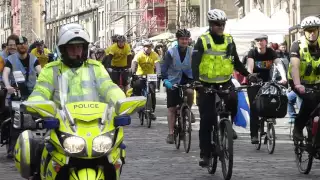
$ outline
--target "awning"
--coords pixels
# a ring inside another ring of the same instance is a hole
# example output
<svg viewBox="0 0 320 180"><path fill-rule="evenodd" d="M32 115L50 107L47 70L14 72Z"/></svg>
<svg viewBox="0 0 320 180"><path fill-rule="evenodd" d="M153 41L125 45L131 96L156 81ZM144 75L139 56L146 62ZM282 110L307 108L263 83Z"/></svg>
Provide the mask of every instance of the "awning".
<svg viewBox="0 0 320 180"><path fill-rule="evenodd" d="M149 40L154 41L158 40L162 40L174 38L174 34L169 32L165 32L165 33L160 34L156 36L149 38Z"/></svg>

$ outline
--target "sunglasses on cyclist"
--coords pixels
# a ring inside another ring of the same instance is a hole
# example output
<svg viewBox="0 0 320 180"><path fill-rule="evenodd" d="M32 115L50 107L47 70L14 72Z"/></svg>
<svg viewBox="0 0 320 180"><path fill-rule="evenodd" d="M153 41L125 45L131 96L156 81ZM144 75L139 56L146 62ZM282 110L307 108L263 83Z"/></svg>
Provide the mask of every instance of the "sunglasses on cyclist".
<svg viewBox="0 0 320 180"><path fill-rule="evenodd" d="M311 33L313 32L316 32L320 29L316 27L311 27L313 28L307 28L303 31Z"/></svg>
<svg viewBox="0 0 320 180"><path fill-rule="evenodd" d="M226 25L226 22L224 21L211 21L210 24L216 26L221 27Z"/></svg>

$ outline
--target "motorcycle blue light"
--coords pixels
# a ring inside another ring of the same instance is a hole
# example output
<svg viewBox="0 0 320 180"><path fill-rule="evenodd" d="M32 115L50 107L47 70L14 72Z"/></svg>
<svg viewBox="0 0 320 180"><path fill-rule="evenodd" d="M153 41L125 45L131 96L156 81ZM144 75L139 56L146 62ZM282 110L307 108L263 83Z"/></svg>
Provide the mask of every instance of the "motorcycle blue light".
<svg viewBox="0 0 320 180"><path fill-rule="evenodd" d="M115 127L122 126L130 125L131 123L131 117L127 115L122 115L124 116L118 116L114 118L114 125Z"/></svg>
<svg viewBox="0 0 320 180"><path fill-rule="evenodd" d="M59 120L55 118L44 118L43 123L43 128L48 129L55 129L59 127Z"/></svg>
<svg viewBox="0 0 320 180"><path fill-rule="evenodd" d="M120 149L126 149L126 145L123 143L122 143L119 145Z"/></svg>

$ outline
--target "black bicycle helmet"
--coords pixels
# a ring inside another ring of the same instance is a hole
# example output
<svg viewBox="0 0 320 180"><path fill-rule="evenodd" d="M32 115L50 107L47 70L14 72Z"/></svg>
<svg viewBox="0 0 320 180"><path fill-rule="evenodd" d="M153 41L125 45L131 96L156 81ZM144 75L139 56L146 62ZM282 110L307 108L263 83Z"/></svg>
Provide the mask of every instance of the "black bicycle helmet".
<svg viewBox="0 0 320 180"><path fill-rule="evenodd" d="M114 43L118 41L118 36L120 36L116 34L111 37L112 42L114 42Z"/></svg>
<svg viewBox="0 0 320 180"><path fill-rule="evenodd" d="M189 31L186 29L179 29L176 33L176 38L178 39L182 37L186 37L190 38L191 36L190 31Z"/></svg>
<svg viewBox="0 0 320 180"><path fill-rule="evenodd" d="M122 35L119 35L117 38L118 43L119 41L122 42L126 42L126 37Z"/></svg>

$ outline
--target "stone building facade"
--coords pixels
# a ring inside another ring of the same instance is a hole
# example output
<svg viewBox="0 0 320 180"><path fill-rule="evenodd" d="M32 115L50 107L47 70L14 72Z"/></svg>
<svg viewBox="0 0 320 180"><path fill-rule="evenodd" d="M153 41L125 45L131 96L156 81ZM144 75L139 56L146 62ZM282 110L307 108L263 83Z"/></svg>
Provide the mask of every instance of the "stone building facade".
<svg viewBox="0 0 320 180"><path fill-rule="evenodd" d="M12 29L11 12L11 4L10 0L0 0L0 43L5 43L7 38L11 33Z"/></svg>

